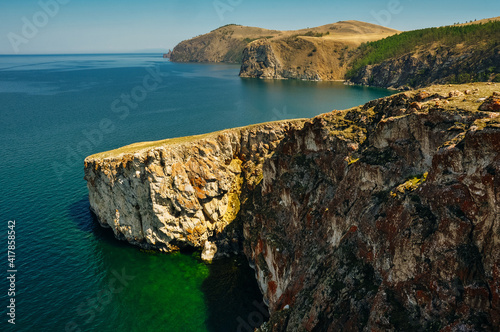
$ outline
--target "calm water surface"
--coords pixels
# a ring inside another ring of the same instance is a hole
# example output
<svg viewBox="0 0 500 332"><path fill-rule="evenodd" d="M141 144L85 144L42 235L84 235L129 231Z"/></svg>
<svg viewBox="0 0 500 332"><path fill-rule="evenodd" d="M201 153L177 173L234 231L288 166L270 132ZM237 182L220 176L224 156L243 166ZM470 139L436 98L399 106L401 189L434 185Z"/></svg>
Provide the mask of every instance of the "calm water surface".
<svg viewBox="0 0 500 332"><path fill-rule="evenodd" d="M0 261L0 306L2 310L0 329L4 331L232 331L256 309L252 303L262 299L252 273L244 259L235 257L208 265L200 261L198 253L161 254L145 252L114 239L110 232L98 226L89 211L86 183L83 179L83 160L87 155L137 142L204 133L221 129L280 119L309 117L336 109L343 109L391 94L388 90L348 86L331 82L267 81L238 78L239 67L234 65L178 64L168 62L156 54L121 55L0 56L0 203L0 242L2 246ZM7 222L15 219L16 243L15 255L16 281L16 326L8 324L6 307L9 303L7 275Z"/></svg>

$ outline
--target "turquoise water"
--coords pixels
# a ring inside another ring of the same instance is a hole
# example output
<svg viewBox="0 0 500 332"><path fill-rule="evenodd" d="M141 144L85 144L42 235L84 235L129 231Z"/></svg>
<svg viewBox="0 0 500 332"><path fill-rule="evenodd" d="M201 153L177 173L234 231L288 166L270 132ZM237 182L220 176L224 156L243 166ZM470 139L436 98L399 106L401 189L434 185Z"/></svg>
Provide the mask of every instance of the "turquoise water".
<svg viewBox="0 0 500 332"><path fill-rule="evenodd" d="M233 257L210 265L201 262L197 252L169 254L145 252L114 239L110 231L99 227L89 211L86 184L83 178L83 159L87 155L136 142L196 134L255 123L294 117L309 117L335 109L342 109L391 94L387 90L345 86L340 83L240 79L237 75L240 67L231 65L172 64L156 55L121 55L0 56L0 198L0 273L8 277L7 242L8 220L16 220L15 282L16 326L8 324L9 284L4 276L0 285L1 331L233 331L256 310L255 304L262 299L244 258Z"/></svg>

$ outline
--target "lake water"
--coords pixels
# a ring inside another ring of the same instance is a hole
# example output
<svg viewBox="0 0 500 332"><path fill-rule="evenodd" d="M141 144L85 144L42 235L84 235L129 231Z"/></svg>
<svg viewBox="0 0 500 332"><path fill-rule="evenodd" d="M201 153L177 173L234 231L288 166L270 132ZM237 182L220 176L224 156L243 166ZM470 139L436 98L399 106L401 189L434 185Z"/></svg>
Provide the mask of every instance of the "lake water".
<svg viewBox="0 0 500 332"><path fill-rule="evenodd" d="M243 257L232 257L209 265L200 261L198 252L167 254L146 252L114 239L111 231L99 227L89 211L86 183L83 179L83 159L88 155L136 142L197 134L233 127L280 119L310 117L336 109L344 109L393 93L387 90L349 86L333 82L271 81L238 78L239 66L171 63L157 55L132 54L128 55L72 55L0 56L0 203L1 262L0 305L2 309L0 329L6 331L232 331L241 327L245 331L248 321L254 319L259 310L256 306L262 299L252 273ZM9 296L7 234L9 220L15 220L15 282L15 297ZM15 298L15 326L8 323L7 306L11 298Z"/></svg>

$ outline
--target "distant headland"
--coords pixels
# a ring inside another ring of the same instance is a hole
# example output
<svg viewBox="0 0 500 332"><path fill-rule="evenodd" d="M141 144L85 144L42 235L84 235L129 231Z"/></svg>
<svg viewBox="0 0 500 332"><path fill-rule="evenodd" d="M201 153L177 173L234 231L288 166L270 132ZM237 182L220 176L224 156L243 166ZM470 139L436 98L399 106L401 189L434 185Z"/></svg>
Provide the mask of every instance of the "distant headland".
<svg viewBox="0 0 500 332"><path fill-rule="evenodd" d="M221 62L241 64L240 77L270 79L341 80L352 83L404 90L423 87L433 84L464 83L479 81L500 81L500 21L500 17L496 17L462 24L403 32L372 24L356 21L343 21L323 26L292 31L278 31L232 24L221 27L208 33L179 43L167 56L174 62Z"/></svg>

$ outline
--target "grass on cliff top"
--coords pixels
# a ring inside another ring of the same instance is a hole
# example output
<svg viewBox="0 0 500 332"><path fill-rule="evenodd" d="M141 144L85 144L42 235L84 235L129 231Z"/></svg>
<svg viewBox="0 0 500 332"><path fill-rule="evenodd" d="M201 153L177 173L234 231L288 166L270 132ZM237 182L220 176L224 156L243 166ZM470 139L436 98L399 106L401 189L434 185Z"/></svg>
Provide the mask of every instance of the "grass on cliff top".
<svg viewBox="0 0 500 332"><path fill-rule="evenodd" d="M352 77L362 68L368 65L378 64L388 59L398 57L411 52L415 51L419 48L436 43L443 46L454 46L459 44L468 45L474 45L476 48L485 49L489 47L498 45L500 42L500 21L492 21L484 24L474 24L462 26L448 26L436 28L428 28L405 32L400 33L377 41L362 44L358 49L358 54L352 64L351 68L347 74L347 77Z"/></svg>
<svg viewBox="0 0 500 332"><path fill-rule="evenodd" d="M112 150L106 151L89 156L85 159L102 159L110 157L114 157L123 154L131 153L135 153L157 147L167 145L180 144L202 139L208 137L211 133L189 136L167 139L156 141L139 142L128 145Z"/></svg>
<svg viewBox="0 0 500 332"><path fill-rule="evenodd" d="M437 94L445 98L437 103L433 100L421 102L423 108L420 112L428 112L430 108L438 109L442 112L446 113L461 114L466 114L471 115L479 113L486 114L491 112L480 111L479 108L484 102L486 98L490 97L495 92L500 92L500 83L474 82L473 83L463 84L457 84L435 85L412 91L411 94L415 95L423 91L427 92L431 95ZM459 96L449 97L450 91L458 91L462 93ZM468 90L468 94L464 93Z"/></svg>
<svg viewBox="0 0 500 332"><path fill-rule="evenodd" d="M481 97L487 97L491 96L493 92L499 92L500 87L500 83L490 82L470 82L472 83L456 84L443 84L433 85L415 90L411 91L413 93L418 93L424 91L428 92L431 94L448 95L449 92L457 90L463 92L466 90L477 91L474 94L469 96L470 99L472 96ZM464 99L464 96L460 96L461 98L455 97L453 98L460 99ZM477 107L480 105L476 105L476 109Z"/></svg>
<svg viewBox="0 0 500 332"><path fill-rule="evenodd" d="M283 122L292 123L304 121L306 119L293 119L291 120L283 120L267 122L222 130L203 134L166 139L157 141L138 142L112 150L106 151L89 156L85 159L102 159L119 156L125 154L132 154L147 150L153 149L161 146L183 144L198 141L206 138L213 137L224 132L229 131L247 129L251 129L262 126L282 123Z"/></svg>

